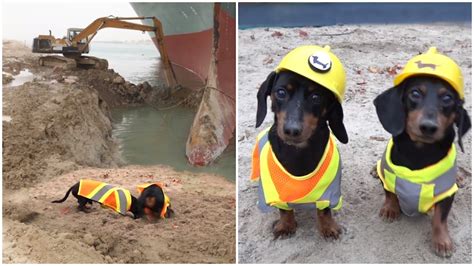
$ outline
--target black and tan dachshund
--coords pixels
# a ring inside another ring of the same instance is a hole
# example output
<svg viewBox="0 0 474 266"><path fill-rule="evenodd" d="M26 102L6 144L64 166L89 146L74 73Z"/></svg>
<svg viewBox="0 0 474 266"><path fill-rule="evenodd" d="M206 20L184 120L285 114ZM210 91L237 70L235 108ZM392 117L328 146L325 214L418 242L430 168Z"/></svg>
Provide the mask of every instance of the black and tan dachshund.
<svg viewBox="0 0 474 266"><path fill-rule="evenodd" d="M349 140L343 122L343 112L342 107L332 92L309 79L290 71L281 71L277 73L272 71L258 90L257 127L261 125L267 113L267 97L271 97L271 109L274 114L274 122L269 130L268 137L272 149L280 164L291 174L297 176L303 176L312 172L318 165L323 155L330 136L329 126L338 140L345 144ZM316 210L319 222L319 230L324 237L333 238L338 238L341 232L341 228L333 218L330 207L323 210ZM297 225L293 211L280 209L280 218L273 227L274 238L295 233Z"/></svg>
<svg viewBox="0 0 474 266"><path fill-rule="evenodd" d="M165 202L165 196L162 188L156 185L150 185L143 190L138 199L131 194L131 202L130 207L125 211L133 213L133 219L138 219L146 215L147 219L151 221L152 220L160 215L164 206ZM95 200L87 198L83 196L79 195L80 181L74 185L68 190L63 198L59 200L52 201L52 203L60 203L64 202L68 198L70 193L77 199L78 203L78 210L86 212L87 208L88 210L87 204L92 205L93 202L101 203ZM164 217L169 218L174 212L169 206L166 210Z"/></svg>
<svg viewBox="0 0 474 266"><path fill-rule="evenodd" d="M393 164L406 167L412 170L423 169L438 162L447 155L455 139L455 124L457 128L459 145L463 151L462 138L471 126L470 118L463 106L463 102L451 85L443 80L433 76L414 76L408 78L395 88L388 89L377 97L374 102L379 119L384 128L393 136L393 147L390 154ZM454 195L441 200L434 205L434 215L432 219L432 241L436 254L443 256L450 256L453 249L453 244L448 232L447 219L454 199ZM397 195L385 190L385 201L380 211L380 216L389 221L396 219L400 216L401 208Z"/></svg>

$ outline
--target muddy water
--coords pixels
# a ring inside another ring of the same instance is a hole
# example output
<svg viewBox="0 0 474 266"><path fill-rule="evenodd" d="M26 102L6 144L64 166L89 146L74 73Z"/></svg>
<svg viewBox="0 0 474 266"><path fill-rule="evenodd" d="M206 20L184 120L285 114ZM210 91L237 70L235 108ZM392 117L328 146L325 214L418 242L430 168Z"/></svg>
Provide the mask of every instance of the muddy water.
<svg viewBox="0 0 474 266"><path fill-rule="evenodd" d="M235 180L235 144L228 148L213 165L202 167L195 167L189 164L185 155L185 146L188 134L196 111L187 108L179 107L159 112L151 107L138 107L112 110L113 123L114 127L113 134L115 138L119 140L122 156L128 164L151 165L162 164L171 166L178 170L185 170L195 172L208 172L222 175L233 181ZM159 76L160 66L160 55L152 42L146 43L107 43L95 42L91 47L90 55L100 57L108 60L109 66L122 75L125 79L137 84L146 81L155 86L161 83Z"/></svg>
<svg viewBox="0 0 474 266"><path fill-rule="evenodd" d="M12 77L15 78L10 82L12 83L7 84L6 87L16 87L22 85L27 82L33 81L34 77L35 78L34 74L29 71L29 69L24 69L26 70L21 70L19 74Z"/></svg>
<svg viewBox="0 0 474 266"><path fill-rule="evenodd" d="M151 85L156 86L163 85L162 66L160 59L160 55L155 45L151 42L129 43L124 43L116 42L112 43L104 42L94 42L91 46L90 55L107 59L109 63L109 67L119 73L129 81L133 83L140 83L147 80ZM177 79L182 86L189 88L200 88L204 86L204 82L196 76L189 75L187 71L184 71L182 67L174 65L175 74Z"/></svg>
<svg viewBox="0 0 474 266"><path fill-rule="evenodd" d="M227 149L216 162L209 166L203 167L195 167L189 164L185 155L185 145L190 127L194 117L194 111L187 108L178 107L170 110L158 111L151 107L146 106L144 107L139 107L118 109L112 110L113 126L114 124L113 136L119 140L122 156L128 164L151 165L162 164L171 166L178 170L185 170L195 172L208 172L222 175L231 180L235 180L235 144Z"/></svg>

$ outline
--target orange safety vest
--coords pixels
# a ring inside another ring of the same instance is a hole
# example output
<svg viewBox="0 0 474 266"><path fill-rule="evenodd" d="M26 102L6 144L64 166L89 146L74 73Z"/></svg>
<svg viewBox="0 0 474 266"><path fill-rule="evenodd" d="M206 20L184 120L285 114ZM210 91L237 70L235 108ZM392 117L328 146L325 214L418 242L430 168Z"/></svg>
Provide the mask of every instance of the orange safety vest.
<svg viewBox="0 0 474 266"><path fill-rule="evenodd" d="M131 194L129 190L111 185L100 181L84 179L80 180L78 196L79 195L89 199L100 203L104 206L108 207L125 216L130 209L132 201Z"/></svg>
<svg viewBox="0 0 474 266"><path fill-rule="evenodd" d="M341 175L341 164L339 154L334 137L331 133L323 155L315 170L309 174L304 176L295 176L289 173L280 163L272 150L268 137L269 128L259 134L256 144L253 151L251 180L260 182L259 187L259 207L264 211L269 210L268 206L276 207L282 209L291 210L297 205L315 207L319 209L331 208L337 210L342 206L342 198L340 189Z"/></svg>
<svg viewBox="0 0 474 266"><path fill-rule="evenodd" d="M169 208L170 204L170 200L168 196L164 192L162 183L158 182L154 182L156 183L150 183L142 184L137 186L137 189L140 194L148 187L152 185L156 185L162 189L165 201L162 209L160 215L160 217L164 219L168 208ZM145 213L150 214L152 211L145 207Z"/></svg>

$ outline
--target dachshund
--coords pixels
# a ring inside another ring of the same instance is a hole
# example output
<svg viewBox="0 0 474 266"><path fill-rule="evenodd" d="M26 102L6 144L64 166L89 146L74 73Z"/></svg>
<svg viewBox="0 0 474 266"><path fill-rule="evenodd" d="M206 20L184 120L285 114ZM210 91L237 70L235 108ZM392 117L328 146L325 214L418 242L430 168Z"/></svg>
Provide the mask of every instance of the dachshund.
<svg viewBox="0 0 474 266"><path fill-rule="evenodd" d="M284 70L277 73L272 71L260 87L257 94L258 104L256 120L256 127L260 126L264 120L267 112L267 97L271 97L271 109L274 114L274 122L268 132L268 139L271 149L279 162L287 172L294 176L304 176L312 173L318 166L324 155L327 143L332 139L331 132L341 143L348 143L348 137L343 122L343 109L336 97L330 90L315 82L292 71ZM295 233L297 225L294 214L293 207L288 208L282 208L275 206L279 209L280 217L273 225L273 232L275 239L281 236L288 236ZM330 207L317 208L318 226L320 232L324 237L337 239L341 232L341 228L333 218ZM298 204L295 204L294 208L298 208Z"/></svg>
<svg viewBox="0 0 474 266"><path fill-rule="evenodd" d="M52 201L52 203L61 203L65 201L71 193L77 200L79 205L78 210L85 212L90 208L87 204L92 205L93 202L97 202L103 206L111 208L123 215L127 215L127 212L131 212L133 219L137 219L143 217L145 213L147 218L150 221L156 217L169 218L174 213L169 205L169 201L160 186L155 184L148 184L140 189L141 193L138 199L132 195L128 190L110 185L99 181L82 179L70 188L62 199ZM117 197L121 201L122 206L116 202ZM127 199L127 194L130 197Z"/></svg>
<svg viewBox="0 0 474 266"><path fill-rule="evenodd" d="M444 80L432 75L415 75L407 78L401 83L393 88L386 90L375 98L374 103L378 117L383 127L392 135L393 145L387 156L390 156L393 165L406 167L412 171L423 169L439 162L453 152L453 143L456 135L454 125L457 127L458 141L460 147L463 152L462 138L471 127L469 115L463 107L463 102L452 86ZM443 257L451 256L453 249L453 244L448 232L447 220L454 198L454 194L437 202L429 208L434 209L434 215L432 219L432 242L436 254ZM385 201L379 213L382 218L390 222L398 218L401 212L410 216L416 214L404 210L405 200L400 195L387 191L384 184L385 196ZM455 182L455 156L454 160L453 173L450 184L457 189ZM411 192L407 192L407 197L417 197ZM384 175L383 169L378 173L379 177Z"/></svg>

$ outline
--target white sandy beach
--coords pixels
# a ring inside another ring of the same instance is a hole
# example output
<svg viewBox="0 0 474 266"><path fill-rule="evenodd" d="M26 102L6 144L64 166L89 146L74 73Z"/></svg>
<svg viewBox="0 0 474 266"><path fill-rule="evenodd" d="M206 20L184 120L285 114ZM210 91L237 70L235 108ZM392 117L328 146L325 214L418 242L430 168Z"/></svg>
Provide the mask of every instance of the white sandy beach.
<svg viewBox="0 0 474 266"><path fill-rule="evenodd" d="M428 215L415 218L404 217L390 224L382 221L378 214L384 198L381 184L368 173L384 151L389 136L378 121L372 101L380 93L392 85L394 76L389 73L398 65L403 66L408 59L432 46L437 46L440 51L453 58L461 66L465 80L466 102L465 107L471 116L471 87L472 83L471 32L470 24L431 24L421 25L405 24L401 25L377 25L349 26L345 25L315 28L259 28L239 31L238 150L239 160L238 259L239 263L471 263L472 232L471 227L471 132L464 137L465 154L458 149L459 175L464 178L463 187L458 190L449 218L449 227L455 246L455 252L451 258L443 259L436 256L431 248L431 219ZM345 116L345 124L349 137L349 144L338 144L344 165L342 175L343 208L334 216L345 230L338 241L326 241L316 230L316 212L302 211L295 213L298 224L296 235L288 239L273 240L271 225L279 216L277 210L267 214L261 213L257 206L257 184L250 183L251 151L259 131L273 124L273 115L269 112L263 125L259 129L255 129L255 116L257 107L256 94L259 86L287 52L296 47L305 44L329 45L345 66L347 75L346 96L343 105ZM271 37L275 31L282 32L282 37Z"/></svg>

